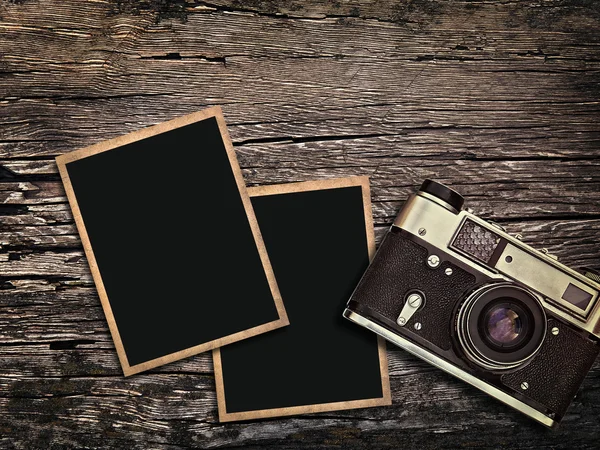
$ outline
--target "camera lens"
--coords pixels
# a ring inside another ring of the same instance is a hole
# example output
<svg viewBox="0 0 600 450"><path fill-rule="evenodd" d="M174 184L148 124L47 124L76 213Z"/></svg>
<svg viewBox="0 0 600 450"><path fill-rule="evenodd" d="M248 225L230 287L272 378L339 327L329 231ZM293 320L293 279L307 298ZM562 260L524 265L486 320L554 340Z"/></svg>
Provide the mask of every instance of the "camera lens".
<svg viewBox="0 0 600 450"><path fill-rule="evenodd" d="M532 330L530 325L532 321L531 314L520 305L511 299L501 298L486 308L485 312L481 315L480 332L487 341L490 346L500 351L513 349L524 343Z"/></svg>
<svg viewBox="0 0 600 450"><path fill-rule="evenodd" d="M535 295L525 289L509 283L500 283L483 287L469 295L459 310L457 324L457 333L459 341L467 357L472 361L488 369L501 370L516 367L531 358L539 349L546 334L546 318L543 308Z"/></svg>
<svg viewBox="0 0 600 450"><path fill-rule="evenodd" d="M514 310L503 307L497 307L488 313L485 319L486 329L487 335L496 343L501 344L499 345L509 344L517 340L522 330L522 321L518 314Z"/></svg>

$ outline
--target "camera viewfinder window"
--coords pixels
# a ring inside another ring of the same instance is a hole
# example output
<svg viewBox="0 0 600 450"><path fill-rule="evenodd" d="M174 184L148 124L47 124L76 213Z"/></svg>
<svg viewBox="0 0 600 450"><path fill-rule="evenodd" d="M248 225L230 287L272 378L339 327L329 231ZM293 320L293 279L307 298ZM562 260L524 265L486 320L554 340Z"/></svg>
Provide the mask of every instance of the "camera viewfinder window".
<svg viewBox="0 0 600 450"><path fill-rule="evenodd" d="M580 309L585 311L593 297L593 295L589 293L570 283L562 296L562 299L570 303Z"/></svg>

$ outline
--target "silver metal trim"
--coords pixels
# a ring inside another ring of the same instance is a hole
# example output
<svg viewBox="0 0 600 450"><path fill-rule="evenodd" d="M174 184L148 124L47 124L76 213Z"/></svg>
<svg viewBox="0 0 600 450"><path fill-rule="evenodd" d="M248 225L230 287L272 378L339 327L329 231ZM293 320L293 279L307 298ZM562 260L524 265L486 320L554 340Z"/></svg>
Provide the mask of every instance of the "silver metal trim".
<svg viewBox="0 0 600 450"><path fill-rule="evenodd" d="M550 265L545 261L541 260L538 255L521 249L509 242L506 246L494 267L504 275L513 279L521 279L528 287L541 293L550 301L566 309L583 320L588 316L593 308L598 297L598 291L591 288L588 282L584 283L564 271ZM585 309L581 309L575 305L561 298L570 283L592 296ZM546 256L550 256L546 253L540 252ZM510 255L510 262L506 261Z"/></svg>
<svg viewBox="0 0 600 450"><path fill-rule="evenodd" d="M419 191L414 195L417 195L425 198L436 203L451 212L455 214L459 214L459 211L452 206L446 202L432 195L425 192Z"/></svg>
<svg viewBox="0 0 600 450"><path fill-rule="evenodd" d="M551 428L559 425L556 421L550 418L528 405L524 403L495 387L465 372L434 354L429 352L406 339L400 336L395 334L374 322L348 309L345 309L343 315L347 319L372 331L383 337L387 340L438 368L464 381L528 416L542 424Z"/></svg>

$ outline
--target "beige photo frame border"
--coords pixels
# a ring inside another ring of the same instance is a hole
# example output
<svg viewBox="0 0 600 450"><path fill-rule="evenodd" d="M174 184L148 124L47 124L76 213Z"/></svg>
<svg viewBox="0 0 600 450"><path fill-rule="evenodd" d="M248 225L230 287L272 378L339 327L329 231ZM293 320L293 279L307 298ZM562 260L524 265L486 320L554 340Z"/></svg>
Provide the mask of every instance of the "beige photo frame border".
<svg viewBox="0 0 600 450"><path fill-rule="evenodd" d="M219 347L288 325L288 319L251 203L224 119L221 108L216 106L146 128L56 157L56 161L73 215L83 246L117 352L125 377ZM66 165L71 162L113 149L213 117L216 119L243 204L254 238L275 304L279 319L248 329L135 365L130 366L120 335L86 229L69 176Z"/></svg>
<svg viewBox="0 0 600 450"><path fill-rule="evenodd" d="M383 397L377 398L347 401L287 407L227 413L226 409L225 392L220 349L213 349L213 362L215 375L219 422L226 422L275 417L322 412L391 405L391 395L385 339L378 336L378 348ZM371 261L375 254L375 241L372 214L369 178L365 176L358 176L284 184L249 187L248 191L251 197L293 193L352 187L361 187L362 191L365 225L369 257Z"/></svg>

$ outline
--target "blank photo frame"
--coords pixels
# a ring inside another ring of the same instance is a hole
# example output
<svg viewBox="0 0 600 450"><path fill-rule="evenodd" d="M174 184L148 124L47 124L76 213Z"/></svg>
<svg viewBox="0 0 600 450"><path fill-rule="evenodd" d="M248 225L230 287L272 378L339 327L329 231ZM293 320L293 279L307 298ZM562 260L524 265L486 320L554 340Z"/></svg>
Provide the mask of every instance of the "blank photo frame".
<svg viewBox="0 0 600 450"><path fill-rule="evenodd" d="M124 374L133 374L287 325L288 320L220 108L215 107L106 141L56 158L59 170Z"/></svg>
<svg viewBox="0 0 600 450"><path fill-rule="evenodd" d="M249 188L251 198L289 317L290 326L218 349L213 351L219 418L223 422L385 405L391 404L391 400L385 342L373 333L342 318L344 307L375 251L368 177L347 178Z"/></svg>

